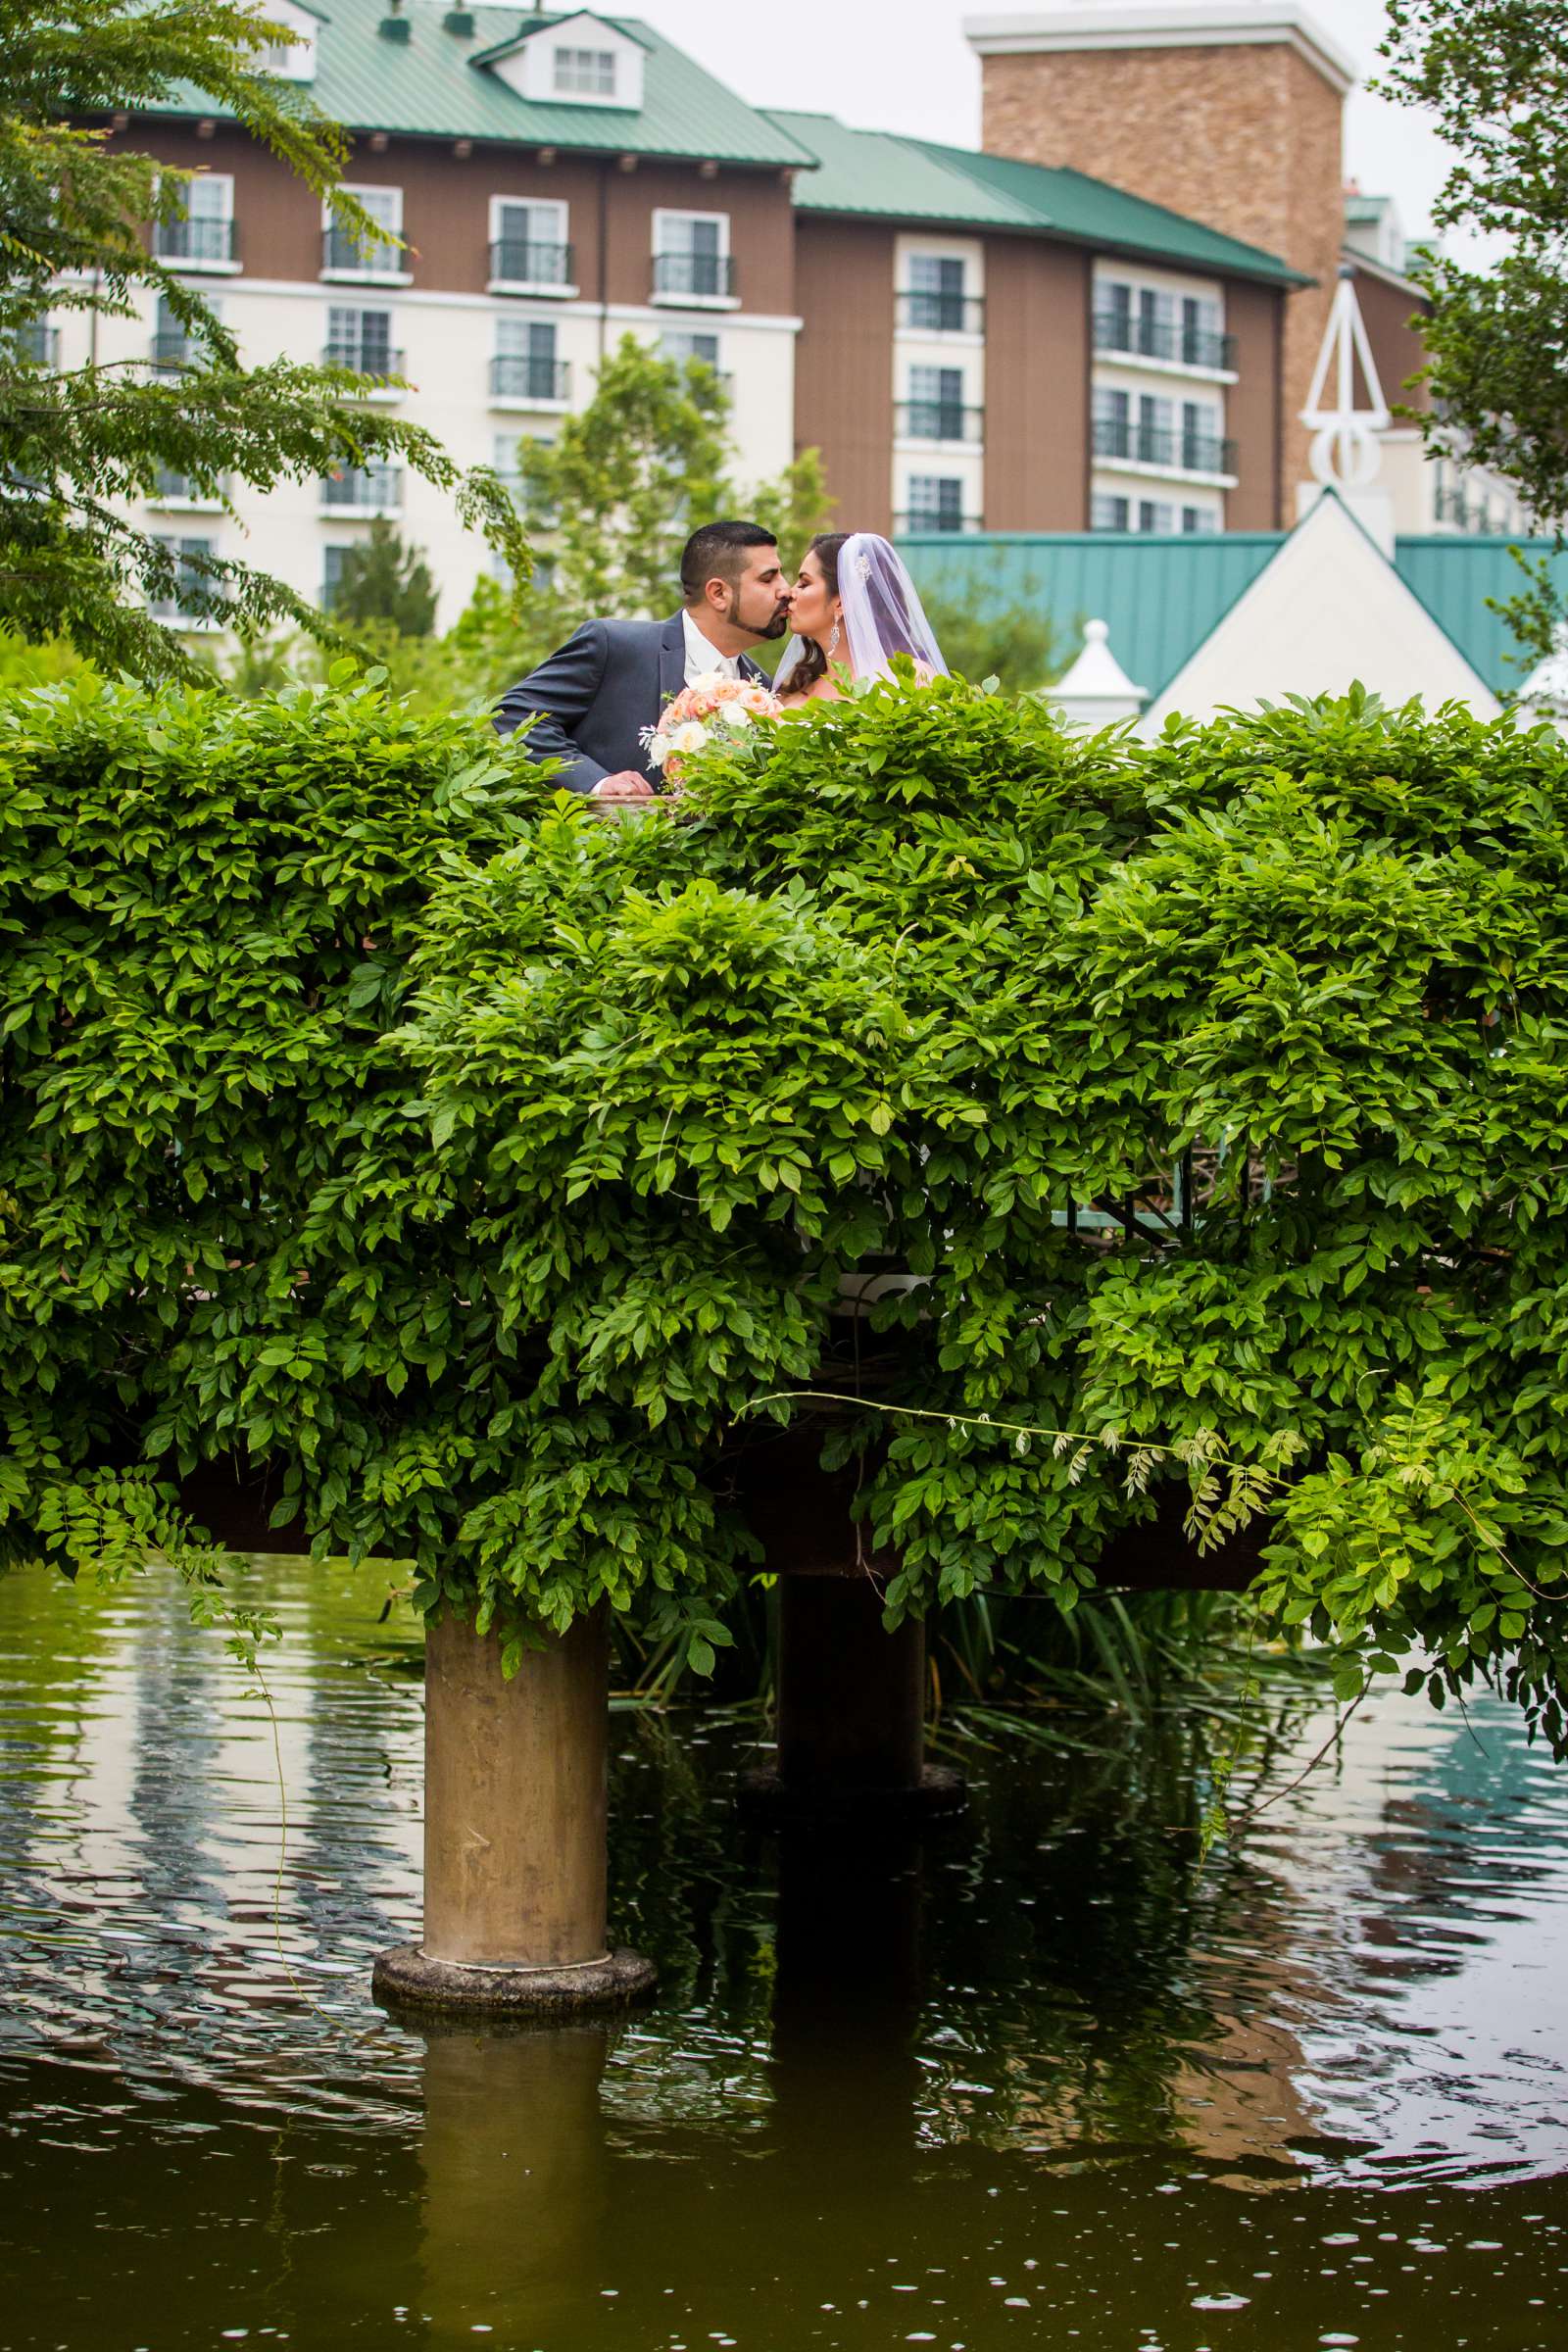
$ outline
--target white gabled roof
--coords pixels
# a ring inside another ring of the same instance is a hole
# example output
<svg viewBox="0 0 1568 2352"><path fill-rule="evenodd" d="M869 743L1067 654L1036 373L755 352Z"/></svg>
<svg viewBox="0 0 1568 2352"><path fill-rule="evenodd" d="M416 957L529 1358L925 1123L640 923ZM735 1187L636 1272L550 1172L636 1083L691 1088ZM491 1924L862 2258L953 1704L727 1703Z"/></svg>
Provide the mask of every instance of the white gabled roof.
<svg viewBox="0 0 1568 2352"><path fill-rule="evenodd" d="M1202 720L1225 709L1278 701L1293 693L1308 697L1344 693L1355 681L1396 707L1417 696L1431 708L1455 700L1483 718L1496 716L1501 707L1490 688L1341 501L1327 490L1145 712L1139 731L1153 734L1173 712Z"/></svg>

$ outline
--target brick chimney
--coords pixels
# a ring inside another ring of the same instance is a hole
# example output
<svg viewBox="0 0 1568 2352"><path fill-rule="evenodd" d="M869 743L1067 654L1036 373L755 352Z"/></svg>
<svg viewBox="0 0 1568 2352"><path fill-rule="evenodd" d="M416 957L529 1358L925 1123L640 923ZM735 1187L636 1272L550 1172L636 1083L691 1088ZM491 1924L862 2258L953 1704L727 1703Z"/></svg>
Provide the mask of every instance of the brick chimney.
<svg viewBox="0 0 1568 2352"><path fill-rule="evenodd" d="M1285 327L1284 480L1304 478L1308 436L1298 423L1334 293L1343 236L1342 107L1354 70L1298 0L1082 0L1038 13L971 18L964 31L983 62L982 146L989 151L1098 177L1278 255L1318 283L1289 297Z"/></svg>

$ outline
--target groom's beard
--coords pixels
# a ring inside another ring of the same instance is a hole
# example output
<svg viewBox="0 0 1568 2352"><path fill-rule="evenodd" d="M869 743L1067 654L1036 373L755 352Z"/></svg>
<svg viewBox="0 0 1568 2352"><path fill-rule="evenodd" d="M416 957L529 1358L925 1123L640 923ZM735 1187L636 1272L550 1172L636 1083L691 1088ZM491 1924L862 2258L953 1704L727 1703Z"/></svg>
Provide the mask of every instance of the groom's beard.
<svg viewBox="0 0 1568 2352"><path fill-rule="evenodd" d="M751 635L760 642L771 641L783 636L789 628L789 607L773 606L769 618L760 622L745 614L737 597L728 616L731 624Z"/></svg>

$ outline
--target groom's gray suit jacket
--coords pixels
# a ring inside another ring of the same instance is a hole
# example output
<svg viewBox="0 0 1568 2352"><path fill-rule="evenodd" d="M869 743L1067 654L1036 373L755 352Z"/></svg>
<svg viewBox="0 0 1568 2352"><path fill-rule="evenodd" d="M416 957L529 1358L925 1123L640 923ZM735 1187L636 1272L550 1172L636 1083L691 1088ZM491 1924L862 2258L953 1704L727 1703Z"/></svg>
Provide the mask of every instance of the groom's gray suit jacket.
<svg viewBox="0 0 1568 2352"><path fill-rule="evenodd" d="M523 728L529 748L537 755L563 760L557 784L586 794L607 775L629 769L655 780L640 732L656 724L666 703L681 692L685 681L685 639L681 612L662 622L593 619L582 624L568 641L502 698L494 722L502 735ZM743 657L739 665L746 676L765 682L764 673Z"/></svg>

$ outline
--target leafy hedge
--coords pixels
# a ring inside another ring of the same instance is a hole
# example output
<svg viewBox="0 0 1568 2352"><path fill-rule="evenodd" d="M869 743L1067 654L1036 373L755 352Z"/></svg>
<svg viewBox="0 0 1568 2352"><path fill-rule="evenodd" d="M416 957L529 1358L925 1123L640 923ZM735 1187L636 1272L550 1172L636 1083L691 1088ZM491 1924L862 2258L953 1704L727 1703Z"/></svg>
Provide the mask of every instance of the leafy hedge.
<svg viewBox="0 0 1568 2352"><path fill-rule="evenodd" d="M1478 1674L1504 1682L1561 1750L1568 1640L1562 1384L1568 760L1553 736L1351 699L1171 730L1154 746L1065 737L1042 709L946 680L813 709L708 760L682 807L615 825L558 795L477 717L415 718L367 688L291 693L270 704L69 685L1 706L0 917L6 948L4 1353L12 1547L77 1561L172 1531L148 1480L231 1451L277 1464L320 1546L415 1556L426 1606L443 1594L522 1636L607 1596L704 1658L756 1549L731 1487L737 1438L764 1415L819 1422L828 1460L858 1452L867 1523L902 1553L891 1605L923 1609L980 1586L1050 1587L1069 1608L1110 1537L1179 1481L1214 1531L1271 1511L1262 1617L1341 1643L1347 1692L1375 1667L1445 1696ZM858 1319L842 1313L841 1283L883 1267L919 1276Z"/></svg>

